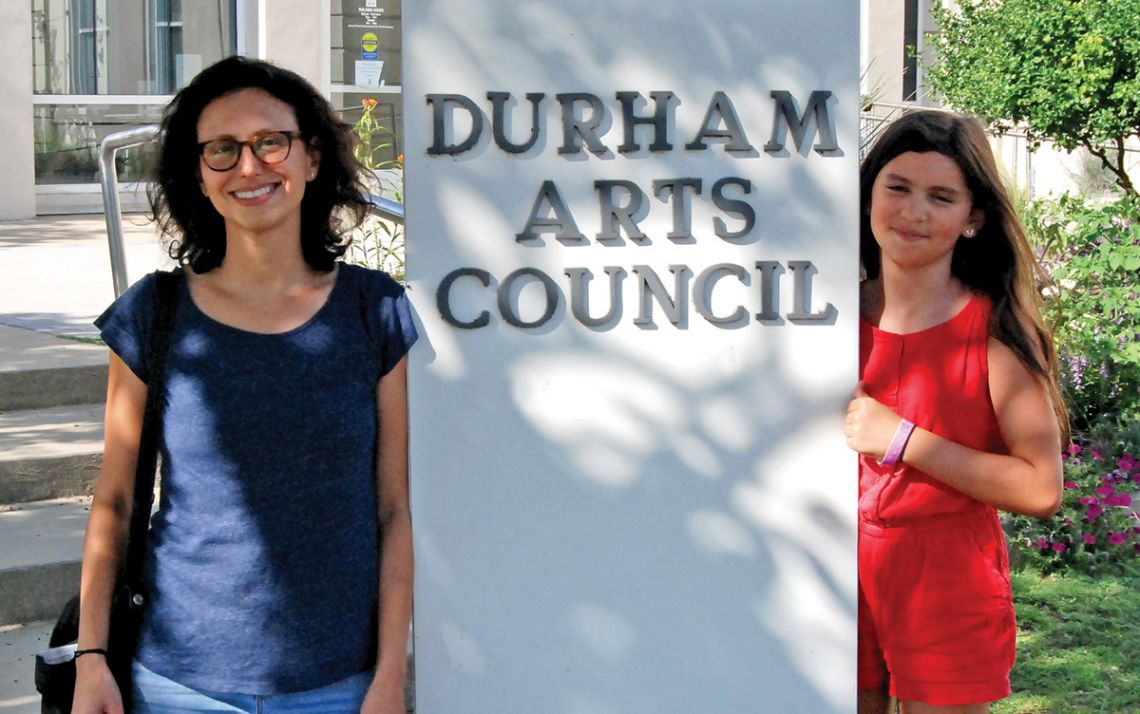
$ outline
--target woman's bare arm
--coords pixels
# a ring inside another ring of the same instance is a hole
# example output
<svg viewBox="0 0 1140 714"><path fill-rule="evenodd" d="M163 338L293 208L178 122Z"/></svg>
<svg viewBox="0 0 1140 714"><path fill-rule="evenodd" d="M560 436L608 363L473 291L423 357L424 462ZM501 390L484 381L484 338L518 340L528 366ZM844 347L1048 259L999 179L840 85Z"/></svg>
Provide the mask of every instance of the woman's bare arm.
<svg viewBox="0 0 1140 714"><path fill-rule="evenodd" d="M147 387L113 351L110 357L107 399L104 420L104 450L102 464L95 487L85 538L80 593L79 649L108 648L111 601L120 566L125 554L125 544L133 502L133 490ZM121 701L118 690L102 656L88 655L76 659L77 679L73 712L121 712Z"/></svg>
<svg viewBox="0 0 1140 714"><path fill-rule="evenodd" d="M391 713L404 713L404 683L406 676L406 647L412 608L413 576L412 528L408 489L407 360L405 356L380 382L378 390L379 431L377 475L380 525L381 529L380 578L379 655L374 681L361 711Z"/></svg>

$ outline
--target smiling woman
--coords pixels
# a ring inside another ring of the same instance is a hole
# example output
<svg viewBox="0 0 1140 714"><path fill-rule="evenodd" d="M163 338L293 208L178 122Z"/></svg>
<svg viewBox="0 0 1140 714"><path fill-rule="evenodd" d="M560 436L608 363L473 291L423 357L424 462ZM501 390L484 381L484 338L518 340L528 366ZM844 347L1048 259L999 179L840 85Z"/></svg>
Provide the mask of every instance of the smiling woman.
<svg viewBox="0 0 1140 714"><path fill-rule="evenodd" d="M132 690L119 692L101 656L78 659L75 711L118 711L122 696L130 696L133 712L260 711L268 704L295 711L403 713L406 641L411 609L412 555L407 486L406 354L417 338L404 290L387 274L342 264L345 232L360 221L367 205L350 129L315 90L297 75L264 62L233 56L205 70L174 98L164 114L162 144L151 198L154 214L182 268L162 397L162 487L158 509L152 518L143 573L148 599L133 668ZM107 649L110 605L133 488L134 460L151 369L148 359L157 284L153 274L136 283L97 320L111 352L104 458L88 525L81 590L80 649Z"/></svg>

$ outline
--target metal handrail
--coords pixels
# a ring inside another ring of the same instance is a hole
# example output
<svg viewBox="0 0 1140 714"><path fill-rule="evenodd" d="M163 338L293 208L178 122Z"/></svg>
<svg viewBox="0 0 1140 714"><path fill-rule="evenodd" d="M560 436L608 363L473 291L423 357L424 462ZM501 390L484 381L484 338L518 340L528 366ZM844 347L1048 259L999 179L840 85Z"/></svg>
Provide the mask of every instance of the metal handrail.
<svg viewBox="0 0 1140 714"><path fill-rule="evenodd" d="M99 168L105 219L107 228L113 286L116 298L123 294L129 285L128 281L122 230L121 210L118 193L118 179L115 164L116 155L119 150L148 143L156 138L159 132L159 125L147 125L140 127L107 134L100 144L99 161Z"/></svg>
<svg viewBox="0 0 1140 714"><path fill-rule="evenodd" d="M122 230L122 216L118 193L118 179L115 167L115 158L119 150L145 144L156 139L159 134L159 125L147 125L109 134L100 143L99 168L105 219L107 230L113 285L116 298L122 295L129 287ZM404 221L404 204L370 193L367 197L378 215L403 225Z"/></svg>

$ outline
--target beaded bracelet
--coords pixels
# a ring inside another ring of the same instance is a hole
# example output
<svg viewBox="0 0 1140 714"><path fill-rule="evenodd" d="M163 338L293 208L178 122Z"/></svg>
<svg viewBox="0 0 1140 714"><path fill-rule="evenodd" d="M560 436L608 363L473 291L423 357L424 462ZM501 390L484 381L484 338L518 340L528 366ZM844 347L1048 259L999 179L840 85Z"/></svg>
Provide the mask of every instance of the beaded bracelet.
<svg viewBox="0 0 1140 714"><path fill-rule="evenodd" d="M915 428L915 424L907 419L903 418L900 422L886 452L877 462L879 465L888 466L892 466L898 463L901 459L906 446Z"/></svg>

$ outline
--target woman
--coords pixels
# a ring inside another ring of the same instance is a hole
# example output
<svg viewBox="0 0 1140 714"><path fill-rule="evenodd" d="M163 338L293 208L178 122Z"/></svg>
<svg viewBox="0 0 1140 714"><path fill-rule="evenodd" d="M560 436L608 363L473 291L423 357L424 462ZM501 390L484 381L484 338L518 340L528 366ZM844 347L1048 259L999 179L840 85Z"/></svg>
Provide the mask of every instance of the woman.
<svg viewBox="0 0 1140 714"><path fill-rule="evenodd" d="M985 134L976 120L943 112L923 111L905 115L886 129L864 161L861 172L863 214L861 254L867 277L861 292L860 385L847 411L847 444L860 453L859 612L859 713L886 714L897 697L903 714L985 714L991 702L1009 696L1016 634L1006 547L996 509L1044 518L1059 508L1062 485L1060 452L1067 423L1056 381L1056 356L1040 314L1036 282L1042 276L1001 179Z"/></svg>
<svg viewBox="0 0 1140 714"><path fill-rule="evenodd" d="M161 454L163 458L160 504L152 520L145 565L148 601L133 669L134 711L286 711L403 713L406 643L411 609L412 552L407 490L406 354L417 337L403 289L385 274L340 263L346 215L359 224L367 209L351 132L321 96L299 76L264 62L234 56L205 69L166 109L152 210L184 272L167 361ZM111 350L104 456L87 531L81 589L80 650L106 648L111 597L128 524L147 377L144 357L150 336L155 279L149 275L116 301L96 322ZM74 712L117 712L122 700L102 654L78 657Z"/></svg>

